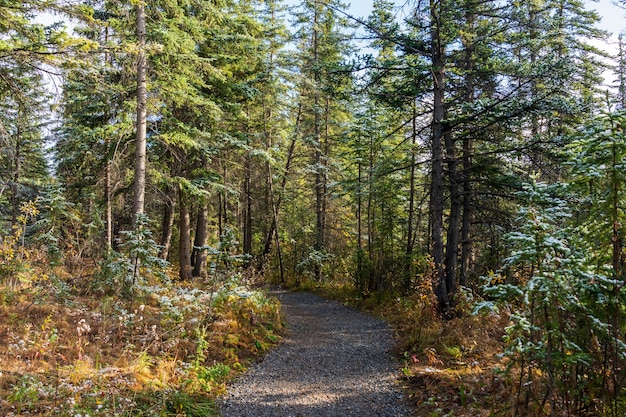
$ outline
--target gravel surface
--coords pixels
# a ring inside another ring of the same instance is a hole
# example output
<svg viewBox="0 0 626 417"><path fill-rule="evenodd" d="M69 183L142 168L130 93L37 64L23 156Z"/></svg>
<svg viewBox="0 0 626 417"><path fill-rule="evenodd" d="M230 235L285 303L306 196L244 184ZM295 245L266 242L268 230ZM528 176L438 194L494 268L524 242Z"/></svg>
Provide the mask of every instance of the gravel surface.
<svg viewBox="0 0 626 417"><path fill-rule="evenodd" d="M228 389L228 395L221 401L221 417L364 417L369 416L392 417L407 417L411 415L409 407L397 382L398 368L389 355L394 341L391 332L385 323L373 317L348 308L337 302L326 300L310 294L276 291L272 295L278 297L284 308L289 331L280 346L270 352L262 362L254 366Z"/></svg>

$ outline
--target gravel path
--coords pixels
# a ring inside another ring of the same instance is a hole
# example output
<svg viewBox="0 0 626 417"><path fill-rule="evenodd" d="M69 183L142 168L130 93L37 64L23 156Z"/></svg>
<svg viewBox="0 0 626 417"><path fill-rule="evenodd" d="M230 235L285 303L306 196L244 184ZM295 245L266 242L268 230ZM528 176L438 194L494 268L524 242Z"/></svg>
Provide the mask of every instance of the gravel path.
<svg viewBox="0 0 626 417"><path fill-rule="evenodd" d="M231 386L221 404L221 416L226 417L363 417L371 416L392 417L409 417L411 412L396 381L398 369L390 358L390 350L393 344L393 337L386 324L373 317L350 309L337 302L326 300L310 294L278 291L272 294L281 300L287 318L289 333L279 347L270 352L262 362L254 366Z"/></svg>

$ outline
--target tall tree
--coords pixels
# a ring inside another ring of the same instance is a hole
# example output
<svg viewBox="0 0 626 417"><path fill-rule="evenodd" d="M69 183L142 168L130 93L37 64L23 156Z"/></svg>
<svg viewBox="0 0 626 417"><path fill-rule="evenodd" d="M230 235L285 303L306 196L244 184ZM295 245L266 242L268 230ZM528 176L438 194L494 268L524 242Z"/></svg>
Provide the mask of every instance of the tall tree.
<svg viewBox="0 0 626 417"><path fill-rule="evenodd" d="M34 199L37 191L31 186L38 180L44 177L47 170L44 153L43 125L50 120L48 105L49 94L45 87L46 72L53 72L52 67L71 41L59 24L47 26L33 22L34 14L51 10L57 5L53 2L49 3L7 1L0 5L0 96L0 105L3 111L0 117L0 139L2 143L1 160L2 180L0 180L0 200L9 191L12 223L16 222L18 207L23 199Z"/></svg>
<svg viewBox="0 0 626 417"><path fill-rule="evenodd" d="M147 115L147 76L146 45L146 19L143 1L139 0L135 6L136 20L137 51L136 68L136 114L135 165L134 190L134 203L133 207L135 222L137 217L143 214L145 209L146 156L146 137Z"/></svg>
<svg viewBox="0 0 626 417"><path fill-rule="evenodd" d="M590 310L590 314L599 322L605 323L600 338L602 357L596 359L596 366L601 367L603 376L600 388L613 415L617 415L619 407L619 393L625 382L619 375L626 361L622 353L626 343L624 332L626 316L623 306L626 298L626 275L624 269L624 216L624 166L622 162L626 156L626 144L623 133L626 122L626 115L623 109L614 112L605 111L581 127L567 149L572 176L570 188L578 197L575 231L576 241L585 253L587 267L599 277L600 284L587 288L581 293L591 297L585 304ZM598 386L590 386L597 390Z"/></svg>
<svg viewBox="0 0 626 417"><path fill-rule="evenodd" d="M63 73L62 123L57 130L55 148L56 175L62 181L68 201L79 204L88 201L93 211L88 217L93 218L103 204L105 227L105 245L100 246L112 250L114 239L114 217L120 216L124 208L119 204L114 204L114 196L119 189L124 187L125 167L129 161L124 150L133 132L133 124L124 106L131 98L129 91L131 84L124 79L123 68L117 63L120 53L114 46L115 30L110 23L113 11L104 9L104 5L95 5L92 15L87 15L74 31L100 46L97 53L79 53L74 57L81 62L80 66L66 66Z"/></svg>
<svg viewBox="0 0 626 417"><path fill-rule="evenodd" d="M593 27L598 17L575 2L548 2L541 8L536 2L509 5L495 2L446 1L415 2L402 31L393 29L395 22L370 21L367 26L380 41L396 45L402 65L415 65L413 96L420 105L418 131L424 131L428 122L430 131L430 251L435 269L433 287L443 311L451 312L458 283L467 284L469 263L476 246L472 244L473 217L476 208L489 213L488 217L500 216L495 222L507 221L492 208L494 199L487 196L512 196L516 181L508 163L501 159L512 151L519 152L519 164L523 165L529 160L553 158L541 145L548 137L544 132L557 132L552 138L561 138L564 130L590 102L597 73L588 71L599 55L585 40L603 35ZM380 85L399 71L388 65L373 81ZM493 186L502 190L494 193L488 189ZM395 88L396 94L407 89ZM549 116L555 112L560 120Z"/></svg>
<svg viewBox="0 0 626 417"><path fill-rule="evenodd" d="M322 279L322 268L321 261L326 257L328 238L329 198L329 175L332 164L332 146L339 131L339 127L345 117L345 88L352 83L348 72L341 69L345 60L349 45L345 32L348 28L347 21L336 11L346 9L345 5L339 1L323 2L306 0L301 3L302 11L298 14L297 41L300 46L299 67L300 78L298 84L300 105L302 106L302 123L306 128L305 138L312 150L311 167L314 195L315 232L310 259L315 279Z"/></svg>
<svg viewBox="0 0 626 417"><path fill-rule="evenodd" d="M45 89L41 75L28 70L12 69L11 74L13 78L10 89L0 94L0 109L2 109L0 139L3 144L0 156L1 166L4 180L0 187L9 192L11 226L16 227L21 205L25 202L37 198L37 189L41 182L49 174L44 155L45 141L42 131L46 123L45 120L50 117L46 105L46 101L49 96Z"/></svg>

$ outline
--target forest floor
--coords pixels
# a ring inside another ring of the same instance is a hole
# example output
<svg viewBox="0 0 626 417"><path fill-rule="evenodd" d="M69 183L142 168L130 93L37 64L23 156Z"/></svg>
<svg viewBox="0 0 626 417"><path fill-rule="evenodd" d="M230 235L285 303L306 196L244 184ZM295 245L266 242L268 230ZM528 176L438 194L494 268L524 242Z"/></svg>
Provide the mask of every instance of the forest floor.
<svg viewBox="0 0 626 417"><path fill-rule="evenodd" d="M226 392L226 383L279 341L282 320L278 301L259 291L225 280L219 286L209 285L201 280L191 283L154 283L136 290L132 297L95 290L92 278L50 278L42 274L28 275L37 279L0 283L0 417L25 416L85 417L106 416L180 416L203 417L215 415L215 398Z"/></svg>
<svg viewBox="0 0 626 417"><path fill-rule="evenodd" d="M487 416L504 407L511 392L509 382L494 370L505 366L499 356L507 315L474 316L466 313L451 321L443 321L436 316L428 291L415 291L414 295L399 297L382 294L360 294L348 285L325 285L303 282L300 289L340 301L331 302L303 292L278 294L290 323L290 333L284 334L280 303L262 290L253 290L225 276L218 285L201 282L147 282L130 297L100 290L93 286L93 277L74 278L59 271L54 275L43 271L30 272L28 278L0 283L0 416L30 416L89 417L100 416L216 416L215 399L230 393L223 407L224 416L270 415L268 409L279 402L295 410L292 415L314 416L355 415L452 417ZM271 396L260 385L253 394L241 382L229 383L265 354L264 364L281 363L278 370L250 372L250 378L269 377ZM248 412L250 405L232 406L228 402L244 395L266 409ZM290 383L279 393L275 382L282 380ZM264 277L257 277L252 287L263 286ZM278 349L273 349L283 336L287 339ZM377 415L374 411L377 403L382 407ZM398 386L404 387L404 401ZM372 314L357 313L356 308Z"/></svg>
<svg viewBox="0 0 626 417"><path fill-rule="evenodd" d="M461 294L458 301L459 316L451 320L442 320L437 314L434 307L436 302L428 288L416 288L412 295L400 297L382 293L364 295L357 292L351 284L322 284L309 282L301 285L300 290L312 292L381 318L390 325L394 333L394 356L402 363L398 377L413 411L411 416L444 417L476 417L497 415L506 416L515 390L511 378L501 371L507 366L502 356L504 330L509 322L508 313L481 315L470 314L474 301L469 294Z"/></svg>

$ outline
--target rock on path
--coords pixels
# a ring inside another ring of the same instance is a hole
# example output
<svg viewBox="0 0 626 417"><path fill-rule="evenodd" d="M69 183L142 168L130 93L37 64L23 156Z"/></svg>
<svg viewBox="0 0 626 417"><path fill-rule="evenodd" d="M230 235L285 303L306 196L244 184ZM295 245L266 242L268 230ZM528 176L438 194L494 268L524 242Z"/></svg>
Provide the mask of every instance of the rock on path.
<svg viewBox="0 0 626 417"><path fill-rule="evenodd" d="M365 417L369 416L392 417L409 417L411 412L397 383L397 368L390 356L393 339L391 332L385 323L373 317L348 308L339 303L308 294L279 291L272 293L282 302L288 324L289 333L279 347L271 351L262 362L254 366L228 389L228 394L221 402L221 417Z"/></svg>

